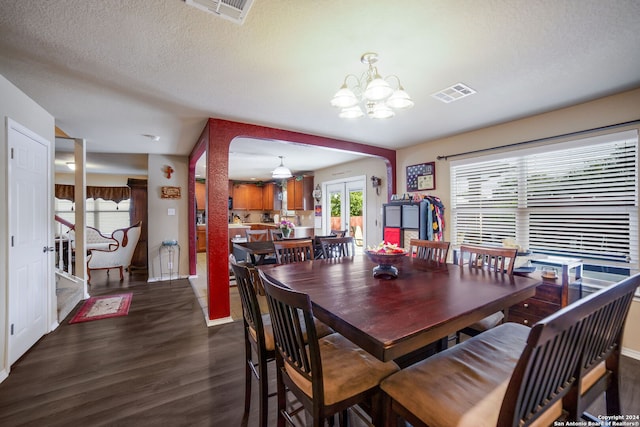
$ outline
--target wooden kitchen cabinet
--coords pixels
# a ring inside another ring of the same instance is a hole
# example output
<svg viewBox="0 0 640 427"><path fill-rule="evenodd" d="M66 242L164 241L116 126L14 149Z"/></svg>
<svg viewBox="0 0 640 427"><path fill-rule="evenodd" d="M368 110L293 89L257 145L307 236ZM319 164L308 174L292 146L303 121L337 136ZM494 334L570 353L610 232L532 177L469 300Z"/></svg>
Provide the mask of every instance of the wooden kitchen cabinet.
<svg viewBox="0 0 640 427"><path fill-rule="evenodd" d="M206 252L206 226L204 225L198 225L197 228L196 242L197 252Z"/></svg>
<svg viewBox="0 0 640 427"><path fill-rule="evenodd" d="M255 184L250 184L245 183L241 184L234 184L233 189L233 208L236 209L259 210L263 210L263 196L262 187L259 187Z"/></svg>
<svg viewBox="0 0 640 427"><path fill-rule="evenodd" d="M196 181L195 186L196 206L196 210L206 210L207 206L206 205L206 183L203 181Z"/></svg>
<svg viewBox="0 0 640 427"><path fill-rule="evenodd" d="M291 178L287 182L287 210L313 210L313 176L303 176L301 180L300 177Z"/></svg>
<svg viewBox="0 0 640 427"><path fill-rule="evenodd" d="M262 191L263 200L262 203L262 210L274 210L278 211L282 209L282 204L281 187L277 184L273 182L269 182L264 184Z"/></svg>

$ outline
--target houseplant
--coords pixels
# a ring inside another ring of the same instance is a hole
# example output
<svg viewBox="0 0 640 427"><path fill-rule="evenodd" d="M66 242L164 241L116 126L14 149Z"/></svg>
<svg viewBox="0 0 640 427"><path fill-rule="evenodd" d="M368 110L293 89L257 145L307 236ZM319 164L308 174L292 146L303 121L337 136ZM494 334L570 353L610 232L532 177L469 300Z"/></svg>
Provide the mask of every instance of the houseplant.
<svg viewBox="0 0 640 427"><path fill-rule="evenodd" d="M287 220L281 220L279 224L279 228L282 232L284 238L288 238L290 235L294 227L293 223Z"/></svg>

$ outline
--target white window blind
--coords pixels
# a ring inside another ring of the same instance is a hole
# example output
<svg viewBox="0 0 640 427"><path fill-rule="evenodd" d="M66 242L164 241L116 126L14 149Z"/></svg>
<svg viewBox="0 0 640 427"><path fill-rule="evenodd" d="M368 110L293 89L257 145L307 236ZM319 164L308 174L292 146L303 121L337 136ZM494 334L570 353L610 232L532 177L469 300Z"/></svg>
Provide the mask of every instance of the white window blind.
<svg viewBox="0 0 640 427"><path fill-rule="evenodd" d="M454 244L483 244L500 245L505 238L513 239L521 246L538 252L562 256L578 257L592 264L626 265L638 267L638 131L626 131L614 134L513 152L497 156L485 157L452 162L451 171L452 207L452 239Z"/></svg>
<svg viewBox="0 0 640 427"><path fill-rule="evenodd" d="M123 200L119 203L110 200L96 199L89 198L86 203L86 225L97 228L102 234L109 235L115 230L121 228L127 228L130 224L130 199ZM67 200L55 198L55 211L57 215L71 223L75 223L75 215L73 202Z"/></svg>

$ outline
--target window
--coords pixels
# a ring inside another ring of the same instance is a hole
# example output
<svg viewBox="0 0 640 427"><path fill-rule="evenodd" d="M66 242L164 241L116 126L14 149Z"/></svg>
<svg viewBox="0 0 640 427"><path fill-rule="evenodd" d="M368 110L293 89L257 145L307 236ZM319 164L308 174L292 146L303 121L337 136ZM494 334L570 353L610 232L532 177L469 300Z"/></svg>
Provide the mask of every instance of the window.
<svg viewBox="0 0 640 427"><path fill-rule="evenodd" d="M638 267L638 174L638 131L627 131L614 134L584 139L494 156L452 162L451 169L452 209L452 239L454 244L490 244L501 245L504 239L514 239L520 246L538 253L582 258L586 265L610 266L634 269Z"/></svg>
<svg viewBox="0 0 640 427"><path fill-rule="evenodd" d="M130 223L129 209L130 207L130 199L123 200L117 204L112 200L95 199L89 198L86 204L86 225L96 228L104 235L109 235L116 229L129 227ZM72 223L75 223L75 216L74 205L71 201L55 198L55 211L58 216Z"/></svg>

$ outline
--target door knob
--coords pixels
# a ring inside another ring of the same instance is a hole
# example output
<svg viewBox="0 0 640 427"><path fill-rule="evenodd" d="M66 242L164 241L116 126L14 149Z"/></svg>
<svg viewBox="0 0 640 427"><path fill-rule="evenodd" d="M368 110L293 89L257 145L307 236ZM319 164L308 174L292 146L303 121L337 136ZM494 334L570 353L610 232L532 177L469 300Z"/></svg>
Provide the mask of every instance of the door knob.
<svg viewBox="0 0 640 427"><path fill-rule="evenodd" d="M43 246L43 253L48 252L52 252L56 249L52 246L53 247L49 247L45 246L44 248Z"/></svg>

